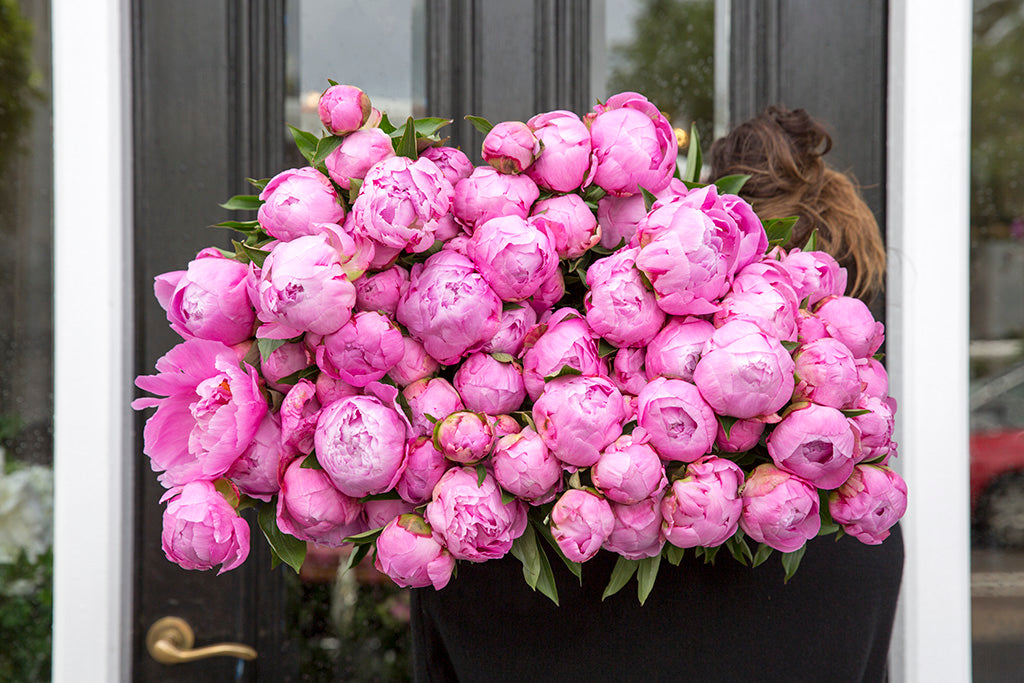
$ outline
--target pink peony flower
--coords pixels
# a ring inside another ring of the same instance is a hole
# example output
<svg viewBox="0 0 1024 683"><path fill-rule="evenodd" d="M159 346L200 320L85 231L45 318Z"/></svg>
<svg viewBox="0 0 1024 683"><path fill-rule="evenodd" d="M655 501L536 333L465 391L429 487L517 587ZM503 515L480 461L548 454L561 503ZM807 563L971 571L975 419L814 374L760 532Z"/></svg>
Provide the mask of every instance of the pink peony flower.
<svg viewBox="0 0 1024 683"><path fill-rule="evenodd" d="M529 300L531 306L537 315L541 316L546 313L564 297L566 291L564 277L561 268L557 268L554 272L551 278L544 282L533 296Z"/></svg>
<svg viewBox="0 0 1024 683"><path fill-rule="evenodd" d="M428 258L424 264L415 266L412 272L410 286L399 302L396 317L424 346L428 354L444 365L454 364L467 354L479 349L497 333L500 325L501 301L467 257L450 251L442 251Z"/></svg>
<svg viewBox="0 0 1024 683"><path fill-rule="evenodd" d="M290 386L285 384L281 384L280 380L301 371L313 364L313 359L305 344L301 343L286 343L274 350L265 358L261 360L260 370L269 387L286 394Z"/></svg>
<svg viewBox="0 0 1024 683"><path fill-rule="evenodd" d="M503 436L497 441L492 457L493 475L498 484L507 491L520 498L536 503L547 502L553 495L561 482L562 469L559 461L552 455L541 437L532 428L526 427L520 432Z"/></svg>
<svg viewBox="0 0 1024 683"><path fill-rule="evenodd" d="M468 245L468 253L476 268L497 295L504 301L520 301L532 295L545 281L551 277L558 266L558 256L548 233L539 229L519 216L503 216L486 221L477 227Z"/></svg>
<svg viewBox="0 0 1024 683"><path fill-rule="evenodd" d="M597 220L601 227L601 246L613 250L629 245L635 236L639 222L645 218L648 213L642 193L628 196L605 195L598 202Z"/></svg>
<svg viewBox="0 0 1024 683"><path fill-rule="evenodd" d="M377 570L387 575L401 587L419 587L432 586L437 590L444 588L451 578L455 565L455 560L447 550L435 539L431 528L421 516L413 514L405 514L387 523L376 542L377 550L374 563Z"/></svg>
<svg viewBox="0 0 1024 683"><path fill-rule="evenodd" d="M410 407L412 428L414 435L433 435L434 424L454 412L464 410L465 406L457 390L444 378L424 378L408 385L401 393Z"/></svg>
<svg viewBox="0 0 1024 683"><path fill-rule="evenodd" d="M736 277L729 291L721 301L719 309L714 315L715 326L720 326L730 320L744 320L754 323L765 333L781 340L797 341L797 312L799 303L792 289L787 286L777 286L761 275L745 271Z"/></svg>
<svg viewBox="0 0 1024 683"><path fill-rule="evenodd" d="M889 389L888 376L885 367L878 361L873 358L862 358L855 361L857 368L859 377L863 386L863 392L867 395L885 399L887 397Z"/></svg>
<svg viewBox="0 0 1024 683"><path fill-rule="evenodd" d="M254 295L259 319L265 323L273 323L276 329L269 336L262 327L257 336L288 339L307 331L316 334L330 334L348 322L356 299L354 287L343 271L340 255L328 234L299 237L289 242L278 244L266 259L254 283Z"/></svg>
<svg viewBox="0 0 1024 683"><path fill-rule="evenodd" d="M527 333L537 322L537 315L531 306L523 304L519 305L503 306L498 331L489 341L484 344L481 350L486 353L507 353L515 357L520 356Z"/></svg>
<svg viewBox="0 0 1024 683"><path fill-rule="evenodd" d="M789 354L776 338L767 335L751 322L733 319L717 329L708 340L704 354L694 370L693 379L704 398L717 414L743 418L751 418L771 414L781 409L791 398L794 387L794 363Z"/></svg>
<svg viewBox="0 0 1024 683"><path fill-rule="evenodd" d="M307 454L312 451L314 434L318 420L321 405L316 396L315 386L308 380L302 378L290 389L282 401L279 414L281 421L281 435L282 445L288 455Z"/></svg>
<svg viewBox="0 0 1024 683"><path fill-rule="evenodd" d="M474 166L467 156L459 149L452 147L442 146L438 147L429 147L420 154L420 156L431 160L438 168L453 187L461 180L470 176L474 170Z"/></svg>
<svg viewBox="0 0 1024 683"><path fill-rule="evenodd" d="M698 460L687 466L685 478L675 481L660 505L664 522L661 528L668 542L680 548L719 546L734 534L738 527L742 506L739 491L745 477L739 466L728 460L710 455Z"/></svg>
<svg viewBox="0 0 1024 683"><path fill-rule="evenodd" d="M319 373L316 379L315 385L317 398L322 406L327 405L343 397L359 395L360 393L359 389L341 380L331 378L324 373Z"/></svg>
<svg viewBox="0 0 1024 683"><path fill-rule="evenodd" d="M829 296L842 296L845 292L847 284L847 270L841 267L831 255L818 251L804 252L798 249L792 249L780 261L781 266L788 272L799 300L807 299L810 306Z"/></svg>
<svg viewBox="0 0 1024 683"><path fill-rule="evenodd" d="M405 349L401 333L389 318L374 311L363 311L357 313L336 332L325 335L316 352L317 364L326 375L345 381L355 387L365 387L369 382L379 380L397 363L402 359Z"/></svg>
<svg viewBox="0 0 1024 683"><path fill-rule="evenodd" d="M645 97L636 93L626 92L612 96L605 104L595 107L596 115L588 115L593 151L597 164L594 182L612 194L619 195L638 194L642 187L652 192L662 189L670 180L675 170L678 146L671 124Z"/></svg>
<svg viewBox="0 0 1024 683"><path fill-rule="evenodd" d="M538 432L554 455L565 464L587 468L597 462L603 449L621 435L625 412L622 395L607 378L590 376L567 376L548 381L542 395L535 401L532 413Z"/></svg>
<svg viewBox="0 0 1024 683"><path fill-rule="evenodd" d="M547 322L537 326L528 334L523 355L523 367L524 383L531 400L537 400L545 388L545 380L556 377L565 367L584 375L602 375L606 374L594 339L595 335L574 309L559 309Z"/></svg>
<svg viewBox="0 0 1024 683"><path fill-rule="evenodd" d="M712 409L702 397L696 386L684 380L655 378L638 395L637 421L639 426L634 436L649 443L655 449L662 460L691 462L709 453L714 442L718 424Z"/></svg>
<svg viewBox="0 0 1024 683"><path fill-rule="evenodd" d="M408 441L407 448L407 462L406 467L395 487L396 492L406 501L414 505L419 505L430 500L433 489L444 473L449 467L449 463L441 452L436 449L431 438L426 436L418 436Z"/></svg>
<svg viewBox="0 0 1024 683"><path fill-rule="evenodd" d="M587 270L586 280L589 290L584 298L588 325L599 335L617 347L641 347L649 344L661 329L666 317L657 302L655 295L645 287L640 272L634 265L640 249L634 248L624 248L605 258L596 260Z"/></svg>
<svg viewBox="0 0 1024 683"><path fill-rule="evenodd" d="M242 494L267 502L280 490L278 478L279 467L284 454L279 415L269 412L264 417L248 446L234 462L225 474L238 488Z"/></svg>
<svg viewBox="0 0 1024 683"><path fill-rule="evenodd" d="M364 125L371 116L372 109L370 101L367 95L357 87L348 85L335 85L326 89L319 99L318 108L319 117L326 130L334 135L344 135L358 129Z"/></svg>
<svg viewBox="0 0 1024 683"><path fill-rule="evenodd" d="M767 449L775 464L780 468L800 476L812 484L823 489L833 489L841 485L850 475L861 454L859 435L848 418L835 408L814 404L789 412L767 438Z"/></svg>
<svg viewBox="0 0 1024 683"><path fill-rule="evenodd" d="M467 357L455 373L453 381L468 410L494 415L518 410L526 397L521 366L515 362L502 362L485 353L476 353Z"/></svg>
<svg viewBox="0 0 1024 683"><path fill-rule="evenodd" d="M454 468L447 471L435 487L433 500L427 504L425 518L433 529L436 539L447 547L453 558L478 562L503 557L508 553L514 540L524 533L527 522L526 510L521 502L502 503L501 492L491 475L485 475L483 482L479 484L477 472L470 468Z"/></svg>
<svg viewBox="0 0 1024 683"><path fill-rule="evenodd" d="M405 387L421 379L427 378L438 372L440 365L426 351L422 344L411 337L402 336L403 347L402 356L391 368L387 374L398 386Z"/></svg>
<svg viewBox="0 0 1024 683"><path fill-rule="evenodd" d="M137 399L131 404L134 409L157 407L156 412L147 420L144 432L144 452L150 457L153 470L162 473L157 479L167 488L183 485L197 479L213 480L223 475L249 446L267 411L267 405L260 393L258 376L251 366L240 366L234 351L220 342L192 339L177 345L156 362L157 375L139 376L135 382L139 388L163 397Z"/></svg>
<svg viewBox="0 0 1024 683"><path fill-rule="evenodd" d="M425 158L414 160L395 156L379 162L367 171L359 194L353 206L353 213L356 229L372 239L387 246L413 252L423 252L433 245L439 221L450 212L454 190L451 184L433 162Z"/></svg>
<svg viewBox="0 0 1024 683"><path fill-rule="evenodd" d="M170 501L163 515L162 547L167 559L185 569L194 570L206 570L220 564L219 574L239 566L247 558L249 551L249 526L209 481L198 480L171 489L161 498L161 502Z"/></svg>
<svg viewBox="0 0 1024 683"><path fill-rule="evenodd" d="M648 498L631 505L627 505L611 502L610 506L614 520L613 529L603 545L605 549L622 555L628 559L637 560L657 556L664 546L665 538L662 529L662 515L660 509L663 492L659 492L656 496Z"/></svg>
<svg viewBox="0 0 1024 683"><path fill-rule="evenodd" d="M361 532L360 517L361 507L355 499L335 489L325 471L302 467L303 458L295 458L283 472L281 478L281 489L277 504L277 524L282 531L300 539L332 547L339 547L347 536Z"/></svg>
<svg viewBox="0 0 1024 683"><path fill-rule="evenodd" d="M540 142L529 127L524 123L517 121L505 121L497 124L488 132L483 141L481 155L484 161L500 172L506 174L519 174L530 166L541 150Z"/></svg>
<svg viewBox="0 0 1024 683"><path fill-rule="evenodd" d="M393 318L396 313L398 302L408 287L410 279L408 271L400 266L393 266L380 272L366 275L357 279L354 283L356 290L356 308L361 311L376 311Z"/></svg>
<svg viewBox="0 0 1024 683"><path fill-rule="evenodd" d="M450 414L436 424L433 435L434 447L448 459L459 464L471 465L480 461L490 454L494 441L494 435L489 419L485 414L468 411L458 411Z"/></svg>
<svg viewBox="0 0 1024 683"><path fill-rule="evenodd" d="M648 379L652 380L658 376L680 379L692 382L694 370L703 352L706 343L715 329L713 325L705 320L692 317L678 318L673 316L662 329L652 340L647 349L645 364L645 372Z"/></svg>
<svg viewBox="0 0 1024 683"><path fill-rule="evenodd" d="M865 544L878 545L890 535L889 529L905 514L907 506L907 486L899 474L887 467L878 467L870 465L857 465L847 482L829 495L829 511L834 521L842 525L845 531Z"/></svg>
<svg viewBox="0 0 1024 683"><path fill-rule="evenodd" d="M592 174L591 138L589 130L576 114L568 111L558 110L533 116L527 123L543 146L535 162L525 171L540 187L557 192L570 192L587 185L588 176Z"/></svg>
<svg viewBox="0 0 1024 683"><path fill-rule="evenodd" d="M539 191L535 183L526 175L511 175L503 174L490 167L477 167L469 177L460 181L454 186L453 211L458 220L471 229L492 218L513 215L525 218L529 215L530 209L539 196Z"/></svg>
<svg viewBox="0 0 1024 683"><path fill-rule="evenodd" d="M839 409L848 408L859 398L862 386L852 354L841 342L830 338L822 338L803 345L793 355L795 366L795 379L794 400L798 401L804 399Z"/></svg>
<svg viewBox="0 0 1024 683"><path fill-rule="evenodd" d="M382 528L402 515L414 512L415 506L401 499L387 499L369 500L363 504L363 527L368 530Z"/></svg>
<svg viewBox="0 0 1024 683"><path fill-rule="evenodd" d="M631 435L622 435L605 449L591 470L592 479L596 488L610 500L622 504L635 504L663 489L668 485L663 464L657 452L649 444L636 442Z"/></svg>
<svg viewBox="0 0 1024 683"><path fill-rule="evenodd" d="M362 180L373 165L382 160L395 156L391 138L379 128L370 128L355 131L345 137L344 141L327 156L324 162L329 176L338 186L345 190L350 189L352 179Z"/></svg>
<svg viewBox="0 0 1024 683"><path fill-rule="evenodd" d="M583 255L586 251L600 242L600 228L592 212L579 195L572 194L554 196L537 202L530 213L530 222L539 229L545 231L550 235L555 250L560 258L574 259Z"/></svg>
<svg viewBox="0 0 1024 683"><path fill-rule="evenodd" d="M815 310L815 314L823 323L826 331L829 336L843 343L857 359L870 357L878 350L884 339L884 327L882 323L875 321L866 304L860 300L852 297L839 296L824 299Z"/></svg>
<svg viewBox="0 0 1024 683"><path fill-rule="evenodd" d="M853 408L870 411L868 413L855 416L850 419L859 433L862 451L859 461L871 461L886 456L895 451L895 445L892 439L895 423L896 404L894 399L888 398L883 399L875 396L864 395L854 404Z"/></svg>
<svg viewBox="0 0 1024 683"><path fill-rule="evenodd" d="M156 276L154 287L157 299L166 312L171 328L185 339L196 337L233 345L253 337L255 313L250 302L247 287L248 267L238 261L221 256L218 250L204 250L188 266L187 271L175 271Z"/></svg>
<svg viewBox="0 0 1024 683"><path fill-rule="evenodd" d="M320 224L338 224L345 218L345 211L327 177L312 167L285 170L272 178L258 196L264 203L260 206L257 216L259 223L268 234L282 241L291 241L298 237L321 233Z"/></svg>
<svg viewBox="0 0 1024 683"><path fill-rule="evenodd" d="M758 420L742 420L736 420L731 428L727 437L723 425L719 424L715 442L717 448L721 451L729 453L738 453L750 450L758 443L765 429L765 424Z"/></svg>
<svg viewBox="0 0 1024 683"><path fill-rule="evenodd" d="M764 543L781 552L795 552L820 531L819 498L814 486L797 476L781 470L770 464L761 464L750 474L742 490L742 513L740 519L740 526L746 534L758 543Z"/></svg>
<svg viewBox="0 0 1024 683"><path fill-rule="evenodd" d="M559 547L568 559L577 562L584 562L596 555L611 533L614 527L614 518L608 501L588 491L580 489L570 489L560 496L551 511L551 533Z"/></svg>
<svg viewBox="0 0 1024 683"><path fill-rule="evenodd" d="M644 348L621 348L615 353L612 370L609 377L618 389L624 394L636 395L647 385L647 379L645 373L645 360L646 354Z"/></svg>
<svg viewBox="0 0 1024 683"><path fill-rule="evenodd" d="M355 396L341 399L325 407L321 412L315 434L315 444L317 459L333 483L342 493L357 498L388 491L396 484L405 466L406 423L394 409L372 396Z"/></svg>

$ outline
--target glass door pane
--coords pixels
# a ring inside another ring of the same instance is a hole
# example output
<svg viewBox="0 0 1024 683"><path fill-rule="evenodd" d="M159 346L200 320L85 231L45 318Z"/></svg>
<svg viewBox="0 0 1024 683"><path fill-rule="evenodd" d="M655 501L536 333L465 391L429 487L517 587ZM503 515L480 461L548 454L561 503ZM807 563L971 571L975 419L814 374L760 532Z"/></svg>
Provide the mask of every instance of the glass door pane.
<svg viewBox="0 0 1024 683"><path fill-rule="evenodd" d="M50 679L52 607L53 465L52 242L52 151L49 102L50 52L49 2L45 0L0 0L0 241L4 245L0 253L0 643L0 680L34 681Z"/></svg>
<svg viewBox="0 0 1024 683"><path fill-rule="evenodd" d="M974 21L971 186L971 454L973 658L975 682L1017 680L1024 669L1024 306L1020 295L1024 290L1024 135L1019 125L1024 115L1024 100L1020 95L1024 80L1024 9L1019 2L976 0Z"/></svg>

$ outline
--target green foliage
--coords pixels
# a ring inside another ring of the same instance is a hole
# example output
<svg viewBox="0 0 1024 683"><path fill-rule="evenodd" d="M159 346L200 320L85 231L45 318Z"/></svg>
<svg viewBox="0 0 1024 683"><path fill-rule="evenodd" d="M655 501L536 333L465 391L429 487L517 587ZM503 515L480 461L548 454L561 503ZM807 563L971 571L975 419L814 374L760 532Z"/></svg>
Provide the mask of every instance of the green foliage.
<svg viewBox="0 0 1024 683"><path fill-rule="evenodd" d="M33 67L31 56L33 33L33 25L22 14L17 0L0 0L0 176L12 154L22 149L22 136L31 119L33 102L42 98L42 92L38 85L40 76Z"/></svg>
<svg viewBox="0 0 1024 683"><path fill-rule="evenodd" d="M1024 218L1024 128L1019 124L1024 118L1024 14L1024 6L1017 0L975 0L972 79L971 148L971 224L976 237L1004 237L1008 227L1014 220Z"/></svg>
<svg viewBox="0 0 1024 683"><path fill-rule="evenodd" d="M610 93L629 90L642 93L668 115L674 126L686 129L695 122L704 140L713 140L713 89L714 3L710 0L644 0L634 25L634 42L613 47L613 62L621 63L610 75L608 87Z"/></svg>
<svg viewBox="0 0 1024 683"><path fill-rule="evenodd" d="M0 681L42 681L50 679L51 658L52 602L52 549L32 563L22 554L14 564L0 564L0 640L4 645L0 649Z"/></svg>

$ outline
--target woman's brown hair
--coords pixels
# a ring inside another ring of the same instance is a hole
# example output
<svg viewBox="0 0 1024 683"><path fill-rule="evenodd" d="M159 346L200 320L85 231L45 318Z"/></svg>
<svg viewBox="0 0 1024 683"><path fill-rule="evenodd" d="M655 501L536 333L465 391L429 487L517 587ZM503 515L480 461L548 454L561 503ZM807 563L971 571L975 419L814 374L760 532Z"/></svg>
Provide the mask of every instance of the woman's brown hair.
<svg viewBox="0 0 1024 683"><path fill-rule="evenodd" d="M849 294L868 300L882 288L885 268L885 250L876 220L850 177L829 167L822 158L831 148L833 141L823 126L802 109L792 111L780 106L770 106L752 119L739 125L726 136L715 141L709 151L713 179L738 173L751 176L740 193L763 219L799 216L786 248L803 247L813 230L817 231L817 248L830 254L848 271Z"/></svg>

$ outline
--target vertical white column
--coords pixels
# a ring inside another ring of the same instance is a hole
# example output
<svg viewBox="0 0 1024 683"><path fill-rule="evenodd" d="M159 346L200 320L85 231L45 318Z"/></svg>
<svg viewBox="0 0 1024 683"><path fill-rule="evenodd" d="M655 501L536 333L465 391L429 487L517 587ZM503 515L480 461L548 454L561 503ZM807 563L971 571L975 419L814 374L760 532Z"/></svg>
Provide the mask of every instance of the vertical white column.
<svg viewBox="0 0 1024 683"><path fill-rule="evenodd" d="M906 565L892 657L894 679L907 682L969 681L971 677L969 571L968 366L969 133L972 6L969 0L893 0L890 11L889 136L888 215L889 224L888 355L892 394L899 400L897 424L900 457L895 464L909 483L910 502L903 526L906 542Z"/></svg>
<svg viewBox="0 0 1024 683"><path fill-rule="evenodd" d="M131 560L130 423L131 294L130 67L127 0L54 0L52 7L54 168L55 376L55 529L53 681L126 681L130 670L129 608L131 582L127 570Z"/></svg>

